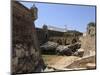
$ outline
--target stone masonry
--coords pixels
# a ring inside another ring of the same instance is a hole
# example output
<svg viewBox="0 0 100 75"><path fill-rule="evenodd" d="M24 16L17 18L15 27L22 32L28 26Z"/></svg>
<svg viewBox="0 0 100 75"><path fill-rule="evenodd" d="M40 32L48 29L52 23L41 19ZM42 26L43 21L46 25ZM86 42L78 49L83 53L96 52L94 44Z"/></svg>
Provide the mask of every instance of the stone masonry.
<svg viewBox="0 0 100 75"><path fill-rule="evenodd" d="M35 22L36 18L35 16L37 16L33 14L37 13L33 10L37 10L36 8L31 10L30 8L30 10L21 4L17 1L12 1L12 54L11 59L12 57L11 62L11 71L13 75L18 74L29 73L40 72L42 71L44 67L44 63L42 59L40 47L38 43L37 36L36 34L34 20Z"/></svg>

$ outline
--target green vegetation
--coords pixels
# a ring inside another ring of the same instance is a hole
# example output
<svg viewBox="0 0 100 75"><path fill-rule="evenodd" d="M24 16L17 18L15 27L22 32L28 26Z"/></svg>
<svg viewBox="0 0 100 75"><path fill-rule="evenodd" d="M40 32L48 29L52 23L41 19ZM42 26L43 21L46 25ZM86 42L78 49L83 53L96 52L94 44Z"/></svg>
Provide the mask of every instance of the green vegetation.
<svg viewBox="0 0 100 75"><path fill-rule="evenodd" d="M96 23L92 22L91 22L87 25L90 27L91 26L95 27L96 25Z"/></svg>

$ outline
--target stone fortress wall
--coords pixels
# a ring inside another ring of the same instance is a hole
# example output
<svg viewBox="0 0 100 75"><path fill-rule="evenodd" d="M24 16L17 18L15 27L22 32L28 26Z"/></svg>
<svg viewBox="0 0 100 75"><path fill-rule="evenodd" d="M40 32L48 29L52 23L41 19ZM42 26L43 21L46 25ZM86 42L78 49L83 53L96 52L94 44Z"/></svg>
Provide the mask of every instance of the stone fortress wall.
<svg viewBox="0 0 100 75"><path fill-rule="evenodd" d="M79 41L80 36L84 35L80 32L76 31L74 31L74 30L66 32L63 32L51 30L48 29L46 32L44 29L40 28L36 28L36 30L39 42L40 42L40 45L48 41L50 41L58 43L61 45L66 45L71 44L73 40Z"/></svg>
<svg viewBox="0 0 100 75"><path fill-rule="evenodd" d="M17 74L26 73L40 72L42 71L44 66L44 62L43 62L40 50L39 46L40 47L37 39L37 35L35 30L35 26L34 22L36 19L34 15L35 11L34 13L34 9L32 9L32 11L28 9L17 1L12 1L12 51L11 55L12 53L11 58L12 58L11 61L11 71L13 75Z"/></svg>

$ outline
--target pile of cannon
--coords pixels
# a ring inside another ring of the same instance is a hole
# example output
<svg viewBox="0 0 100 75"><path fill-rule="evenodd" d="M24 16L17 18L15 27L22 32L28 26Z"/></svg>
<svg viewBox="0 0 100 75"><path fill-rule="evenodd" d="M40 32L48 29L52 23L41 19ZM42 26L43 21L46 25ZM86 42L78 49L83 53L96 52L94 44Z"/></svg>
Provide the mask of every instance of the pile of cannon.
<svg viewBox="0 0 100 75"><path fill-rule="evenodd" d="M63 55L72 56L70 55L78 56L82 57L84 53L84 51L85 50L81 49L81 44L78 42L68 45L59 45L58 43L47 41L49 42L47 42L41 46L40 47L41 49L43 54L52 54Z"/></svg>

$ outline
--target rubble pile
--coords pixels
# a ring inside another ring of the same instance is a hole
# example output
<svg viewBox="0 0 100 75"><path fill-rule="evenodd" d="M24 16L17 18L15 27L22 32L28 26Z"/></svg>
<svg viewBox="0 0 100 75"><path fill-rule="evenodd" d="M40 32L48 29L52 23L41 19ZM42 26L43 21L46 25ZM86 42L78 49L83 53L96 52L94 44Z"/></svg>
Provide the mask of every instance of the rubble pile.
<svg viewBox="0 0 100 75"><path fill-rule="evenodd" d="M58 43L47 41L49 42L47 42L41 46L40 47L42 51L42 53L49 54L53 54L51 53L59 55L65 55L69 56L73 55L82 57L84 52L84 50L83 49L79 49L81 48L81 44L77 42L73 44L67 45L59 45Z"/></svg>
<svg viewBox="0 0 100 75"><path fill-rule="evenodd" d="M82 49L79 49L72 55L82 57L84 53L84 49L80 48Z"/></svg>
<svg viewBox="0 0 100 75"><path fill-rule="evenodd" d="M49 41L47 42L41 46L40 47L42 51L42 53L47 54L54 54L55 52L55 50L58 45L58 43L53 42Z"/></svg>

